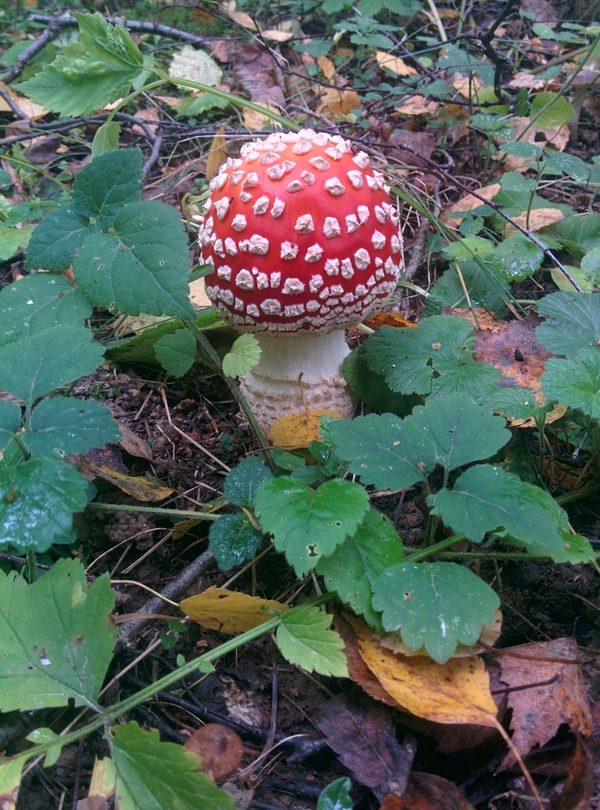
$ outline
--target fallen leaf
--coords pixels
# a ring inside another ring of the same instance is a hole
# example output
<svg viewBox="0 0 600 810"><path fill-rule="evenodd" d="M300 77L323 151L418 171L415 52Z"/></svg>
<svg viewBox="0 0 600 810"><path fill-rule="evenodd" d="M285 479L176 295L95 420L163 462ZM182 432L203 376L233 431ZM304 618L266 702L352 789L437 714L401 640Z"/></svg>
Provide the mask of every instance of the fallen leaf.
<svg viewBox="0 0 600 810"><path fill-rule="evenodd" d="M157 131L160 120L160 115L156 106L137 110L135 118L141 122L140 124L134 124L132 128L133 131L140 135L145 135L145 131L142 125L143 123L150 131L154 133Z"/></svg>
<svg viewBox="0 0 600 810"><path fill-rule="evenodd" d="M335 119L342 119L353 111L360 107L360 99L357 93L353 90L339 90L332 87L328 87L323 89L320 94L318 111L322 114L329 114ZM320 88L316 88L318 93Z"/></svg>
<svg viewBox="0 0 600 810"><path fill-rule="evenodd" d="M328 409L307 411L283 417L275 422L270 429L267 436L272 445L290 450L304 448L312 441L318 441L320 437L320 421L322 416L326 415L340 420L346 416L339 411Z"/></svg>
<svg viewBox="0 0 600 810"><path fill-rule="evenodd" d="M482 660L477 657L453 659L444 664L439 664L427 657L406 657L397 655L382 647L378 638L364 621L347 615L347 620L355 632L360 655L386 691L402 710L423 718L440 723L464 723L497 727L496 706L489 689L489 679Z"/></svg>
<svg viewBox="0 0 600 810"><path fill-rule="evenodd" d="M45 116L48 112L41 106L36 104L26 97L18 95L5 83L0 82L0 88L14 101L16 105L24 114L28 120L37 120ZM11 108L4 98L0 97L0 111L13 113Z"/></svg>
<svg viewBox="0 0 600 810"><path fill-rule="evenodd" d="M117 775L114 763L109 757L95 759L92 775L87 797L87 800L90 810L107 810L114 806L114 796Z"/></svg>
<svg viewBox="0 0 600 810"><path fill-rule="evenodd" d="M417 75L417 70L414 68L406 64L402 59L393 56L386 52L378 51L375 55L377 61L380 67L387 69L399 76Z"/></svg>
<svg viewBox="0 0 600 810"><path fill-rule="evenodd" d="M459 72L455 72L452 77L452 85L464 98L469 99L473 98L477 91L482 88L483 84L477 76L473 74L463 74Z"/></svg>
<svg viewBox="0 0 600 810"><path fill-rule="evenodd" d="M194 48L190 45L184 45L182 49L174 53L168 71L170 76L184 79L215 87L222 79L222 70L208 54L201 50Z"/></svg>
<svg viewBox="0 0 600 810"><path fill-rule="evenodd" d="M200 309L212 306L212 302L208 298L206 294L204 277L190 283L189 288L189 298L191 302L196 308Z"/></svg>
<svg viewBox="0 0 600 810"><path fill-rule="evenodd" d="M251 130L256 131L260 131L271 124L271 117L248 107L244 107L243 114L243 119L246 126ZM272 104L255 101L254 103L272 112L279 114L281 112L280 108Z"/></svg>
<svg viewBox="0 0 600 810"><path fill-rule="evenodd" d="M404 795L415 752L410 745L403 747L396 739L395 727L390 709L372 701L365 694L357 693L344 699L336 697L328 701L314 720L315 724L325 736L328 744L356 781L369 789L380 799L389 794L400 796Z"/></svg>
<svg viewBox="0 0 600 810"><path fill-rule="evenodd" d="M206 166L206 176L209 181L216 176L221 166L227 159L227 141L225 134L226 129L223 124L217 132L211 144L208 154Z"/></svg>
<svg viewBox="0 0 600 810"><path fill-rule="evenodd" d="M262 39L278 42L284 42L288 41L294 37L293 32L276 29L266 29L261 32Z"/></svg>
<svg viewBox="0 0 600 810"><path fill-rule="evenodd" d="M551 641L527 644L505 650L497 657L501 668L501 680L509 687L508 704L512 712L511 727L513 731L512 743L522 757L526 756L535 745L543 746L553 738L563 724L568 726L571 731L589 737L592 732L591 712L579 661L577 644L573 638L562 638ZM511 750L504 759L500 768L505 769L515 764L515 758Z"/></svg>
<svg viewBox="0 0 600 810"><path fill-rule="evenodd" d="M118 444L130 455L152 461L153 457L152 451L148 443L136 434L126 425L119 421L119 427L122 437Z"/></svg>
<svg viewBox="0 0 600 810"><path fill-rule="evenodd" d="M380 810L474 810L454 784L442 777L427 773L413 772L409 780L406 792L401 798L391 797L386 797L380 806Z"/></svg>
<svg viewBox="0 0 600 810"><path fill-rule="evenodd" d="M180 609L184 612L194 621L206 628L230 634L241 633L254 628L274 617L268 610L280 612L287 611L288 607L282 603L272 600L267 600L232 591L211 586L198 595L182 600L179 605Z"/></svg>
<svg viewBox="0 0 600 810"><path fill-rule="evenodd" d="M223 781L238 768L244 752L244 748L241 738L233 729L218 723L208 723L194 731L190 737L186 740L183 746L186 751L195 755L199 758L199 769L205 773L212 782Z"/></svg>
<svg viewBox="0 0 600 810"><path fill-rule="evenodd" d="M257 24L250 15L244 12L234 11L229 11L228 14L232 20L241 26L250 30L257 31L261 30Z"/></svg>
<svg viewBox="0 0 600 810"><path fill-rule="evenodd" d="M482 200L472 194L468 194L443 211L441 218L442 222L446 225L453 228L458 228L464 218L461 217L450 217L449 214L467 212L486 204ZM490 201L501 191L502 187L500 183L494 183L477 189L478 196Z"/></svg>
<svg viewBox="0 0 600 810"><path fill-rule="evenodd" d="M410 321L398 312L391 311L387 312L380 312L362 322L371 329L377 330L383 325L399 328L408 328L417 326L418 324Z"/></svg>
<svg viewBox="0 0 600 810"><path fill-rule="evenodd" d="M330 80L334 77L336 70L334 62L327 56L321 56L316 59L317 64L321 71L324 77L328 80Z"/></svg>
<svg viewBox="0 0 600 810"><path fill-rule="evenodd" d="M103 465L83 461L81 467L82 474L90 474L95 477L109 482L137 500L144 502L154 502L162 500L173 494L173 490L163 486L148 478L131 476L114 471Z"/></svg>
<svg viewBox="0 0 600 810"><path fill-rule="evenodd" d="M403 115L413 116L426 115L432 115L438 108L438 103L427 99L421 95L414 95L405 98L402 105L394 107L395 111Z"/></svg>
<svg viewBox="0 0 600 810"><path fill-rule="evenodd" d="M539 208L524 212L519 215L511 218L518 224L533 232L538 232L544 228L552 225L564 218L564 213L556 208ZM510 222L507 221L504 234L507 237L514 233L518 232L516 227Z"/></svg>
<svg viewBox="0 0 600 810"><path fill-rule="evenodd" d="M530 72L517 71L508 83L509 87L516 89L524 88L534 90L543 90L546 84L546 79L538 78Z"/></svg>
<svg viewBox="0 0 600 810"><path fill-rule="evenodd" d="M594 762L591 754L587 746L578 734L576 741L576 746L571 768L560 796L551 798L549 804L550 810L588 810L591 806L591 799L594 793L595 785Z"/></svg>

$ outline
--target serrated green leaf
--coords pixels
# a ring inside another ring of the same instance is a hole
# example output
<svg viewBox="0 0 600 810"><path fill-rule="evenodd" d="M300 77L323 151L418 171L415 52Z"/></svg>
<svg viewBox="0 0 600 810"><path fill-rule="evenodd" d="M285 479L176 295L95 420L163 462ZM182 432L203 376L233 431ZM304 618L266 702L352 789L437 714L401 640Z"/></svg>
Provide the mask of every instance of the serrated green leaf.
<svg viewBox="0 0 600 810"><path fill-rule="evenodd" d="M110 25L98 14L84 14L75 12L80 30L78 42L64 47L61 55L35 75L35 77L19 85L19 90L47 109L60 113L62 117L86 115L109 104L126 95L143 64L143 57L124 27Z"/></svg>
<svg viewBox="0 0 600 810"><path fill-rule="evenodd" d="M191 368L196 359L197 348L196 339L190 329L181 329L166 335L154 344L156 358L170 376L181 377Z"/></svg>
<svg viewBox="0 0 600 810"><path fill-rule="evenodd" d="M501 415L508 419L515 420L521 420L528 419L534 416L537 406L535 394L531 389L518 387L507 388L509 387L496 386L494 390L482 397L481 403L487 405L493 412Z"/></svg>
<svg viewBox="0 0 600 810"><path fill-rule="evenodd" d="M424 648L431 657L439 663L444 663L452 656L458 643L473 645L479 637L483 624L491 623L494 618L494 609L499 606L498 596L487 584L468 569L452 563L406 563L390 567L375 580L373 601L374 607L382 612L383 625L388 632L400 630L404 643L413 650Z"/></svg>
<svg viewBox="0 0 600 810"><path fill-rule="evenodd" d="M569 359L550 359L546 362L545 371L541 378L542 390L548 398L575 409L579 409L585 414L596 420L600 418L600 348L587 348L580 351L573 360Z"/></svg>
<svg viewBox="0 0 600 810"><path fill-rule="evenodd" d="M539 303L538 310L547 320L536 328L536 338L552 353L573 358L578 352L587 347L594 348L600 345L600 296L592 293L561 291L545 296Z"/></svg>
<svg viewBox="0 0 600 810"><path fill-rule="evenodd" d="M113 233L93 233L85 242L75 260L74 270L77 281L93 303L128 314L136 315L142 312L155 315L171 315L187 318L193 317L194 312L189 300L189 274L187 241L182 223L175 209L155 201L145 201L129 204L119 210L115 218Z"/></svg>
<svg viewBox="0 0 600 810"><path fill-rule="evenodd" d="M347 661L343 651L344 643L338 634L330 629L332 617L315 607L309 606L301 606L282 615L282 621L276 632L276 640L281 653L289 662L307 671L334 677L348 677Z"/></svg>
<svg viewBox="0 0 600 810"><path fill-rule="evenodd" d="M368 623L376 626L379 622L379 617L372 609L372 591L371 582L387 568L402 561L404 556L401 539L391 522L383 515L376 510L371 508L353 536L348 538L328 557L321 558L317 564L316 571L323 579L328 591L336 591L341 601L350 606L355 613L364 615Z"/></svg>
<svg viewBox="0 0 600 810"><path fill-rule="evenodd" d="M317 810L352 810L353 804L350 794L352 784L350 779L346 777L342 777L329 784L320 794L317 804Z"/></svg>
<svg viewBox="0 0 600 810"><path fill-rule="evenodd" d="M120 125L114 121L107 121L99 127L94 136L92 144L92 159L101 155L118 149L121 130Z"/></svg>
<svg viewBox="0 0 600 810"><path fill-rule="evenodd" d="M425 311L439 313L439 308L448 307L466 308L470 306L485 308L499 318L503 317L507 311L506 302L510 297L510 286L496 277L487 266L476 262L467 260L460 263L461 277L454 266L449 267L442 276L430 289L430 297L427 301ZM463 283L468 292L469 299L466 298Z"/></svg>
<svg viewBox="0 0 600 810"><path fill-rule="evenodd" d="M25 225L18 228L10 225L8 226L0 226L0 260L5 260L9 259L19 250L27 247L33 232L33 226Z"/></svg>
<svg viewBox="0 0 600 810"><path fill-rule="evenodd" d="M73 204L76 212L88 219L94 219L100 229L105 230L114 225L116 216L125 205L136 203L140 200L143 171L143 154L139 148L112 151L96 157L78 174L73 185Z"/></svg>
<svg viewBox="0 0 600 810"><path fill-rule="evenodd" d="M98 402L93 400L80 400L58 396L43 400L33 409L28 430L20 434L20 439L30 453L35 455L60 458L77 453L84 453L92 447L100 447L107 443L119 441L122 433L109 410Z"/></svg>
<svg viewBox="0 0 600 810"><path fill-rule="evenodd" d="M79 289L63 276L45 273L30 275L6 286L0 292L0 345L17 340L28 334L38 334L59 324L82 326L85 319L91 315L92 307Z"/></svg>
<svg viewBox="0 0 600 810"><path fill-rule="evenodd" d="M364 345L367 362L374 371L383 374L391 390L406 394L416 393L425 394L430 392L434 374L455 376L462 364L474 363L473 356L474 342L473 327L464 319L448 316L434 316L424 320L415 328L397 329L385 326L368 338Z"/></svg>
<svg viewBox="0 0 600 810"><path fill-rule="evenodd" d="M21 423L21 408L17 403L3 400L0 400L0 453L5 449L15 434L19 431Z"/></svg>
<svg viewBox="0 0 600 810"><path fill-rule="evenodd" d="M141 729L135 721L114 727L111 745L117 772L116 801L119 808L124 800L132 810L217 810L226 810L235 807L234 799L230 794L212 784L206 775L200 771L198 757L186 751L179 745L169 742L161 742L156 729Z"/></svg>
<svg viewBox="0 0 600 810"><path fill-rule="evenodd" d="M561 529L567 530L567 519L565 514L547 492L498 467L487 465L479 465L470 468L458 478L452 491L443 489L428 499L436 514L458 534L464 534L473 542L481 542L487 532L491 532L511 543L515 543L529 548L532 544L552 558L555 553L560 554L564 552L564 537L561 533Z"/></svg>
<svg viewBox="0 0 600 810"><path fill-rule="evenodd" d="M511 283L523 280L537 271L540 267L544 257L543 251L529 239L520 232L502 241L495 249L490 261L496 273L504 280Z"/></svg>
<svg viewBox="0 0 600 810"><path fill-rule="evenodd" d="M71 531L73 513L83 510L88 503L88 483L75 468L60 461L42 458L32 458L13 467L0 467L0 548L12 547L21 552L27 550L46 551L55 541Z"/></svg>
<svg viewBox="0 0 600 810"><path fill-rule="evenodd" d="M92 333L83 327L63 325L50 328L39 334L27 336L13 344L0 345L0 387L27 402L32 402L57 388L94 371L101 364L103 351L100 344L91 343Z"/></svg>
<svg viewBox="0 0 600 810"><path fill-rule="evenodd" d="M561 126L574 117L576 113L573 107L565 97L553 92L540 92L534 98L532 102L530 116L538 128L545 129Z"/></svg>
<svg viewBox="0 0 600 810"><path fill-rule="evenodd" d="M114 607L114 596L108 576L103 575L88 586L81 561L62 559L36 582L29 584L14 572L7 575L0 572L0 648L4 651L0 661L0 679L2 683L0 694L0 710L5 711L18 710L25 711L49 707L66 706L71 699L75 705L97 709L96 702L111 658L116 637L116 628L108 619Z"/></svg>
<svg viewBox="0 0 600 810"><path fill-rule="evenodd" d="M77 212L73 203L69 202L46 215L36 227L29 242L26 259L27 269L59 272L68 268L73 264L74 259L84 242L92 232L97 231L97 227L90 224L89 220Z"/></svg>
<svg viewBox="0 0 600 810"><path fill-rule="evenodd" d="M241 565L255 556L263 540L263 534L259 531L241 514L224 515L211 524L209 532L209 547L212 552L221 571L228 571Z"/></svg>
<svg viewBox="0 0 600 810"><path fill-rule="evenodd" d="M600 246L600 214L581 214L566 217L556 225L557 234L562 242L570 251L576 255L580 255Z"/></svg>
<svg viewBox="0 0 600 810"><path fill-rule="evenodd" d="M239 336L232 345L230 350L223 359L222 363L223 373L229 377L237 377L242 375L256 366L260 360L261 352L261 348L256 338L253 334L246 333Z"/></svg>
<svg viewBox="0 0 600 810"><path fill-rule="evenodd" d="M348 468L351 473L359 475L363 483L381 489L397 490L406 488L418 481L424 481L436 463L436 450L429 436L417 427L409 416L403 420L391 414L370 415L349 421L338 420L329 424L328 429L334 441L337 454L344 460L349 462Z"/></svg>
<svg viewBox="0 0 600 810"><path fill-rule="evenodd" d="M449 471L478 460L490 457L508 442L511 435L503 418L492 414L487 406L472 402L462 394L453 393L443 397L429 396L425 405L416 407L407 419L413 422L417 432L426 434L435 447L437 463Z"/></svg>
<svg viewBox="0 0 600 810"><path fill-rule="evenodd" d="M223 488L223 492L226 498L235 506L250 506L259 487L273 477L271 471L254 456L250 456L242 461L239 465L233 467L228 475Z"/></svg>
<svg viewBox="0 0 600 810"><path fill-rule="evenodd" d="M368 365L364 356L363 346L351 352L344 361L342 368L342 372L345 379L357 398L369 404L378 412L390 412L400 416L404 416L410 413L412 406L421 400L414 396L406 396L390 390L383 376L373 371Z"/></svg>
<svg viewBox="0 0 600 810"><path fill-rule="evenodd" d="M494 251L494 244L489 240L478 237L467 237L451 243L445 246L442 252L445 257L451 259L461 260L470 259L476 256L486 257Z"/></svg>
<svg viewBox="0 0 600 810"><path fill-rule="evenodd" d="M325 483L315 490L303 483L289 478L279 478L268 481L258 488L254 501L257 516L264 531L273 534L273 543L278 550L283 552L299 577L305 576L308 571L316 565L320 557L330 555L346 536L352 535L368 510L369 505L368 496L364 488L351 482L335 479Z"/></svg>

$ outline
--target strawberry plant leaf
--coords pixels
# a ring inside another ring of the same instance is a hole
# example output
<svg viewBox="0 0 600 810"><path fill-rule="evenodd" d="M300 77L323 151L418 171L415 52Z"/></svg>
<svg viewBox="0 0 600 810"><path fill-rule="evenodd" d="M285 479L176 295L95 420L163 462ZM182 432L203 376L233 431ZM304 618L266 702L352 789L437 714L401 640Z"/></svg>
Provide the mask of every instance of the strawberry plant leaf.
<svg viewBox="0 0 600 810"><path fill-rule="evenodd" d="M71 530L73 513L82 511L88 503L90 491L88 483L74 467L53 459L33 458L13 466L0 466L0 548L12 547L21 551L32 549L41 553Z"/></svg>
<svg viewBox="0 0 600 810"><path fill-rule="evenodd" d="M567 249L575 255L580 255L600 246L600 214L587 214L581 215L568 216L557 224L557 234L560 240Z"/></svg>
<svg viewBox="0 0 600 810"><path fill-rule="evenodd" d="M515 543L528 548L535 545L536 553L541 549L554 560L554 554L561 554L564 549L564 538L559 529L567 529L567 517L548 493L536 486L523 481L519 477L500 468L489 465L479 465L470 468L458 478L452 491L444 489L428 499L436 514L457 533L466 535L472 542L481 542L487 532L492 532L511 544Z"/></svg>
<svg viewBox="0 0 600 810"><path fill-rule="evenodd" d="M437 663L444 663L452 656L458 643L473 645L479 637L482 625L493 622L495 609L499 606L498 596L487 584L468 569L452 563L403 563L386 569L373 583L373 606L382 612L383 627L388 631L400 631L403 641L413 650L424 648Z"/></svg>
<svg viewBox="0 0 600 810"><path fill-rule="evenodd" d="M132 810L164 810L171 807L180 810L226 810L235 807L234 798L228 793L215 786L199 768L199 760L197 756L184 750L182 746L169 742L161 742L156 729L142 729L135 721L115 726L111 743L112 752L117 772L116 798L118 806L126 806Z"/></svg>
<svg viewBox="0 0 600 810"><path fill-rule="evenodd" d="M33 410L29 424L29 429L20 434L19 438L31 454L56 458L60 458L77 453L84 453L92 447L100 447L109 442L115 442L121 440L121 433L109 410L94 400L80 400L59 396L41 401Z"/></svg>
<svg viewBox="0 0 600 810"><path fill-rule="evenodd" d="M328 557L321 558L316 567L317 573L322 576L328 591L336 591L340 599L351 607L355 613L364 615L369 623L376 626L379 622L379 616L373 611L371 582L388 567L402 561L404 556L401 539L390 521L378 511L371 508L353 536L348 538Z"/></svg>
<svg viewBox="0 0 600 810"><path fill-rule="evenodd" d="M62 54L36 74L33 78L18 85L18 89L46 109L60 113L62 117L84 116L117 100L129 92L130 87L143 65L142 54L122 25L111 26L98 14L93 15L74 12L80 28L79 41L63 47Z"/></svg>
<svg viewBox="0 0 600 810"><path fill-rule="evenodd" d="M352 810L353 804L350 794L352 784L350 779L346 777L342 777L330 783L320 794L317 804L317 810Z"/></svg>
<svg viewBox="0 0 600 810"><path fill-rule="evenodd" d="M76 176L72 192L74 210L83 217L95 220L99 228L103 230L113 226L116 217L122 207L140 200L143 175L143 154L139 148L111 151L95 158Z"/></svg>
<svg viewBox="0 0 600 810"><path fill-rule="evenodd" d="M155 343L154 350L157 359L170 376L181 377L191 368L196 359L197 346L195 337L189 329L180 329L172 333L166 335Z"/></svg>
<svg viewBox="0 0 600 810"><path fill-rule="evenodd" d="M369 504L367 492L360 485L339 479L328 481L315 490L301 482L290 478L279 478L262 483L255 496L254 503L257 517L264 531L273 534L273 543L278 550L283 552L299 577L305 576L308 571L316 565L320 557L330 555L347 536L353 534L368 510Z"/></svg>
<svg viewBox="0 0 600 810"><path fill-rule="evenodd" d="M102 362L103 350L100 344L91 342L92 334L87 328L70 325L60 325L48 329L42 333L27 336L14 343L0 346L0 388L29 403L57 388L94 371ZM77 351L70 351L75 346Z"/></svg>
<svg viewBox="0 0 600 810"><path fill-rule="evenodd" d="M238 466L232 468L224 484L223 491L226 498L235 506L250 506L260 485L272 479L272 472L253 455L243 460Z"/></svg>
<svg viewBox="0 0 600 810"><path fill-rule="evenodd" d="M59 561L41 578L30 585L13 571L8 575L0 573L0 647L4 651L0 661L0 677L2 684L0 695L0 709L4 711L19 710L24 711L49 707L66 706L71 699L75 705L97 709L96 702L111 658L116 637L116 627L108 620L115 603L108 576L103 575L88 586L81 561L64 559Z"/></svg>
<svg viewBox="0 0 600 810"><path fill-rule="evenodd" d="M28 334L37 334L58 324L83 325L84 319L89 318L92 312L92 308L82 292L63 276L45 273L40 273L25 277L16 282L6 285L0 292L0 345L17 340Z"/></svg>
<svg viewBox="0 0 600 810"><path fill-rule="evenodd" d="M234 378L242 375L256 366L260 359L261 353L261 349L255 336L251 334L241 334L234 342L230 350L225 356L222 363L223 373L228 376Z"/></svg>
<svg viewBox="0 0 600 810"><path fill-rule="evenodd" d="M45 216L34 230L27 249L26 263L28 269L59 272L65 270L71 266L77 253L90 233L97 230L96 225L91 225L88 219L75 211L73 204L70 202L56 209Z"/></svg>
<svg viewBox="0 0 600 810"><path fill-rule="evenodd" d="M0 400L0 452L4 450L17 432L19 431L21 423L21 407L15 402Z"/></svg>
<svg viewBox="0 0 600 810"><path fill-rule="evenodd" d="M427 435L435 447L437 462L449 471L472 462L490 457L508 442L511 434L506 428L506 423L504 419L491 413L488 407L472 402L462 394L453 393L443 397L430 396L424 406L417 406L408 420L413 422L416 430Z"/></svg>
<svg viewBox="0 0 600 810"><path fill-rule="evenodd" d="M538 305L538 310L547 320L536 328L536 337L548 350L558 355L573 357L584 347L595 347L600 345L600 298L597 294L561 291L545 296Z"/></svg>
<svg viewBox="0 0 600 810"><path fill-rule="evenodd" d="M349 462L348 468L351 473L359 475L363 483L381 489L397 490L406 488L418 481L424 481L436 463L436 449L429 436L417 428L410 416L403 420L391 414L370 415L349 421L333 421L328 424L328 431L333 439L336 451L340 458Z"/></svg>
<svg viewBox="0 0 600 810"><path fill-rule="evenodd" d="M511 283L523 280L538 270L544 257L543 251L523 234L518 233L502 241L496 246L490 260L493 268L500 278Z"/></svg>
<svg viewBox="0 0 600 810"><path fill-rule="evenodd" d="M194 312L189 300L189 272L187 242L181 220L175 209L155 201L144 201L129 204L119 210L110 233L92 233L84 242L74 262L75 277L85 293L95 304L133 315L143 312L155 315L172 315L187 318L193 317Z"/></svg>
<svg viewBox="0 0 600 810"><path fill-rule="evenodd" d="M550 359L546 362L545 371L541 379L542 389L550 400L555 400L574 409L578 409L595 420L600 419L600 350L596 348L586 348L579 352L574 359Z"/></svg>
<svg viewBox="0 0 600 810"><path fill-rule="evenodd" d="M245 562L255 556L263 540L263 534L252 525L249 520L240 514L224 515L211 524L209 532L209 548L213 553L221 571L228 571L233 568L241 566Z"/></svg>
<svg viewBox="0 0 600 810"><path fill-rule="evenodd" d="M282 614L282 622L276 631L276 640L281 653L289 662L307 671L335 677L348 677L347 661L343 650L344 644L340 636L330 628L332 617L315 607L301 606Z"/></svg>

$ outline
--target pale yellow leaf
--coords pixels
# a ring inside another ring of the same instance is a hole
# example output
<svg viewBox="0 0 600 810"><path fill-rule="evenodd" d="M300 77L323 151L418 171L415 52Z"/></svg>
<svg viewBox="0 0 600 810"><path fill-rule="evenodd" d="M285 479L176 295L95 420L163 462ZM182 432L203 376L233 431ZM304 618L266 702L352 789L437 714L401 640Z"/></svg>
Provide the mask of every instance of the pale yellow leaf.
<svg viewBox="0 0 600 810"><path fill-rule="evenodd" d="M262 31L261 36L266 40L270 40L278 42L284 42L288 41L293 38L294 34L290 31L285 31L277 29L269 29Z"/></svg>
<svg viewBox="0 0 600 810"><path fill-rule="evenodd" d="M435 722L447 724L469 724L496 727L497 708L490 691L489 678L482 660L476 656L452 659L444 664L439 664L427 657L404 657L382 647L379 639L364 621L351 617L346 617L356 633L361 657L384 689L401 708L414 715Z"/></svg>
<svg viewBox="0 0 600 810"><path fill-rule="evenodd" d="M221 81L222 71L213 59L206 53L189 45L185 45L174 54L168 70L170 76L197 82L209 86L216 86Z"/></svg>
<svg viewBox="0 0 600 810"><path fill-rule="evenodd" d="M268 438L272 445L290 450L306 447L312 441L318 441L320 437L320 418L324 415L339 419L344 418L344 414L338 411L325 409L308 411L283 417L274 423L268 433Z"/></svg>
<svg viewBox="0 0 600 810"><path fill-rule="evenodd" d="M441 218L444 224L457 229L463 218L448 217L448 214L458 212L468 212L486 203L471 194L468 194L453 204L444 211ZM477 189L477 194L486 200L490 200L500 192L502 187L499 183L494 183Z"/></svg>
<svg viewBox="0 0 600 810"><path fill-rule="evenodd" d="M524 212L519 215L511 218L518 224L533 232L539 231L546 227L554 224L564 218L564 213L556 208L540 208ZM517 228L508 222L505 229L505 237L517 232Z"/></svg>
<svg viewBox="0 0 600 810"><path fill-rule="evenodd" d="M206 293L205 286L205 278L200 278L190 283L189 288L190 292L189 297L192 304L199 309L209 307L212 305Z"/></svg>
<svg viewBox="0 0 600 810"><path fill-rule="evenodd" d="M405 97L403 104L394 108L398 112L404 115L414 116L430 114L434 113L438 107L438 103L427 99L421 95L413 95L415 96Z"/></svg>
<svg viewBox="0 0 600 810"><path fill-rule="evenodd" d="M163 486L153 480L142 477L129 476L111 469L103 465L89 462L84 460L81 465L81 471L87 478L96 477L111 483L135 499L144 502L155 502L166 498L173 494L173 490Z"/></svg>
<svg viewBox="0 0 600 810"><path fill-rule="evenodd" d="M268 126L272 126L272 119L268 116L248 107L244 107L243 114L243 119L246 126L252 130L259 131ZM266 109L273 112L279 114L281 113L280 109L276 106L267 102L253 102Z"/></svg>
<svg viewBox="0 0 600 810"><path fill-rule="evenodd" d="M43 107L35 103L26 97L20 96L13 92L9 86L0 81L0 87L14 102L17 107L23 112L27 119L35 120L43 117L48 113ZM5 99L0 96L0 112L8 112L13 113L12 109Z"/></svg>
<svg viewBox="0 0 600 810"><path fill-rule="evenodd" d="M508 83L508 86L515 89L523 88L535 90L542 90L546 84L546 80L538 78L534 75L528 72L524 72L518 71Z"/></svg>
<svg viewBox="0 0 600 810"><path fill-rule="evenodd" d="M329 81L334 77L336 70L335 66L333 62L329 57L325 56L321 56L317 58L317 64L321 71L324 77Z"/></svg>
<svg viewBox="0 0 600 810"><path fill-rule="evenodd" d="M211 586L198 595L182 600L179 606L192 620L206 628L230 634L241 633L252 629L273 618L273 613L268 611L284 612L288 610L287 606L282 603L272 600L267 600L245 594Z"/></svg>
<svg viewBox="0 0 600 810"><path fill-rule="evenodd" d="M236 23L245 28L256 31L259 31L260 29L250 15L244 12L234 11L230 11L229 15Z"/></svg>
<svg viewBox="0 0 600 810"><path fill-rule="evenodd" d="M224 125L220 127L213 140L208 155L206 167L206 176L209 181L217 174L220 167L227 159L227 141L224 135L226 130Z"/></svg>
<svg viewBox="0 0 600 810"><path fill-rule="evenodd" d="M458 72L452 76L452 86L465 98L470 99L483 85L480 79L473 74L465 75Z"/></svg>
<svg viewBox="0 0 600 810"><path fill-rule="evenodd" d="M320 95L320 100L319 113L330 114L334 119L343 118L353 111L360 107L360 100L358 94L352 90L339 90L333 87L323 88L323 92Z"/></svg>
<svg viewBox="0 0 600 810"><path fill-rule="evenodd" d="M417 71L412 67L406 64L402 59L393 56L386 52L378 51L375 56L380 67L385 68L399 76L417 75Z"/></svg>

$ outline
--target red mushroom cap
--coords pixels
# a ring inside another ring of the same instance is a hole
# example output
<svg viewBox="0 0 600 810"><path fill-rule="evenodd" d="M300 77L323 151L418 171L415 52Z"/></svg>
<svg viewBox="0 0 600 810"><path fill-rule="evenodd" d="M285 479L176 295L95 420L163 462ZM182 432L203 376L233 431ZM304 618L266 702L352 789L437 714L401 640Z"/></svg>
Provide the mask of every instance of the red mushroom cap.
<svg viewBox="0 0 600 810"><path fill-rule="evenodd" d="M240 331L327 332L357 324L362 319L377 311L393 291L401 268L402 245L397 216L381 174L370 167L367 153L354 151L350 143L340 136L306 130L296 133L277 133L242 146L240 159L228 159L210 185L211 195L205 206L205 219L200 231L201 259L215 268L206 280L206 291L220 315Z"/></svg>

